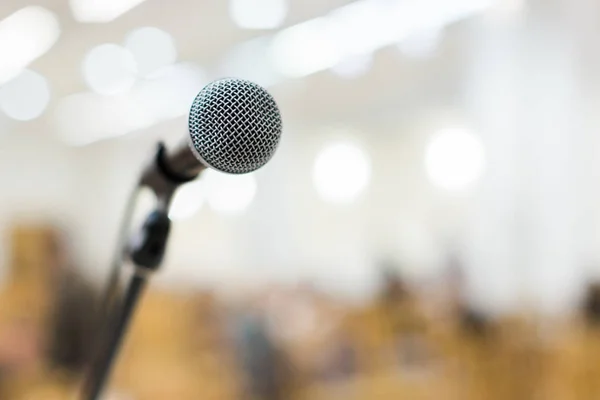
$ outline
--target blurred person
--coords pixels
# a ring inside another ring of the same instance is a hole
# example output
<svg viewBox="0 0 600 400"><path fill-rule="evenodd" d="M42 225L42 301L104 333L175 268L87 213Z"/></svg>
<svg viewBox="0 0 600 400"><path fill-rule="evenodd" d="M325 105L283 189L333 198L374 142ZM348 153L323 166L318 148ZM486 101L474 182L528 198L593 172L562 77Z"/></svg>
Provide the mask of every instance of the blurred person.
<svg viewBox="0 0 600 400"><path fill-rule="evenodd" d="M449 357L457 362L455 373L460 380L458 385L459 397L472 400L484 398L489 399L500 399L498 389L501 377L497 362L499 350L498 346L496 329L491 320L486 314L467 303L463 302L456 310L456 325L450 332L450 352Z"/></svg>
<svg viewBox="0 0 600 400"><path fill-rule="evenodd" d="M48 354L52 368L57 368L71 375L75 378L79 378L84 368L89 363L90 359L98 324L96 311L97 303L93 287L79 274L73 270L62 272L57 283L53 311L50 324L50 343Z"/></svg>
<svg viewBox="0 0 600 400"><path fill-rule="evenodd" d="M292 370L290 361L280 345L274 341L271 332L269 332L267 318L255 309L238 314L235 319L234 328L234 334L239 361L242 367L245 383L244 398L260 400L279 400L289 398L291 387L291 376Z"/></svg>
<svg viewBox="0 0 600 400"><path fill-rule="evenodd" d="M61 370L74 378L79 378L84 368L89 362L94 341L94 334L97 330L97 296L95 288L79 271L71 259L65 238L56 234L50 242L48 284L53 288L52 297L52 310L50 315L48 356L51 367Z"/></svg>
<svg viewBox="0 0 600 400"><path fill-rule="evenodd" d="M544 371L542 365L544 356L535 325L530 319L519 315L509 315L494 317L476 306L463 300L457 310L458 323L457 330L453 333L454 349L453 355L458 361L457 372L461 382L460 387L461 398L474 399L525 399L539 398L543 392L542 388Z"/></svg>
<svg viewBox="0 0 600 400"><path fill-rule="evenodd" d="M407 284L401 277L393 263L387 261L382 268L382 286L378 301L378 306L381 310L390 330L394 345L397 365L402 368L409 369L424 367L430 357L430 351L426 336L428 327L417 298L409 289Z"/></svg>
<svg viewBox="0 0 600 400"><path fill-rule="evenodd" d="M588 326L594 329L600 326L600 282L592 282L588 287L585 295L581 309L585 320Z"/></svg>
<svg viewBox="0 0 600 400"><path fill-rule="evenodd" d="M446 378L451 384L451 398L464 399L498 398L498 385L494 384L502 379L498 375L497 362L498 356L496 327L490 315L477 307L466 298L466 275L462 257L457 251L452 250L447 253L446 262L446 267L442 276L442 284L439 290L441 294L434 327L435 333L444 363L443 367Z"/></svg>
<svg viewBox="0 0 600 400"><path fill-rule="evenodd" d="M464 336L474 339L482 339L490 337L493 333L493 329L489 317L484 313L468 305L464 305L459 311L459 319L461 328Z"/></svg>

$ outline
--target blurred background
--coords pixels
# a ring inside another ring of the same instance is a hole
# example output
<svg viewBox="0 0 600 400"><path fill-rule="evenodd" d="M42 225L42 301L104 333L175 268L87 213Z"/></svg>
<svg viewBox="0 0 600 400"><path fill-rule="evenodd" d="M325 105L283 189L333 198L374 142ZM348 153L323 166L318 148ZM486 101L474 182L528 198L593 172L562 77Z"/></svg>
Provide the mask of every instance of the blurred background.
<svg viewBox="0 0 600 400"><path fill-rule="evenodd" d="M230 176L210 171L178 192L170 214L174 224L166 259L141 304L105 397L109 399L510 399L600 399L600 144L598 108L600 101L600 3L590 0L42 0L2 0L0 10L0 399L73 399L89 363L100 318L97 309L129 193L160 139L173 147L186 136L187 110L198 91L209 81L228 76L250 79L269 89L283 111L284 133L278 152L268 166L250 175ZM152 195L142 192L135 212L138 222L152 206Z"/></svg>

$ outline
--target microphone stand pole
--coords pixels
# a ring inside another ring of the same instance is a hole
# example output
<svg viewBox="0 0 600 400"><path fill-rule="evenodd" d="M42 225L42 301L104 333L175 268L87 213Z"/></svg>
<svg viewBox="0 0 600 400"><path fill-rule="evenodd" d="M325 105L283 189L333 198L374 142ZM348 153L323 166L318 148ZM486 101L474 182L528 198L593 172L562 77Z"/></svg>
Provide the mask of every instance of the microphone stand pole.
<svg viewBox="0 0 600 400"><path fill-rule="evenodd" d="M165 249L170 228L170 220L165 210L157 209L149 214L140 233L140 239L133 247L131 251L131 261L135 268L125 291L121 305L117 307L116 314L109 325L110 330L106 342L101 345L98 360L93 364L91 373L85 383L83 399L90 400L98 400L109 375L134 311L152 273L156 271L161 264Z"/></svg>
<svg viewBox="0 0 600 400"><path fill-rule="evenodd" d="M165 146L161 143L158 147L154 162L143 172L139 186L151 187L157 196L157 205L155 210L149 213L140 231L127 250L117 254L114 260L124 260L116 257L126 253L134 269L124 293L118 297L118 273L119 263L114 263L107 289L104 296L103 307L104 317L108 320L100 329L102 334L99 338L98 352L90 365L90 370L84 382L82 400L98 400L102 393L139 300L142 295L150 277L161 265L169 236L171 222L168 216L169 206L174 193L178 186L196 178L201 170L191 176L182 176L170 170L165 160ZM129 225L133 206L129 205L130 210L126 214L124 225ZM121 232L124 237L127 227L123 226ZM118 245L125 247L124 242ZM187 158L182 161L188 162Z"/></svg>

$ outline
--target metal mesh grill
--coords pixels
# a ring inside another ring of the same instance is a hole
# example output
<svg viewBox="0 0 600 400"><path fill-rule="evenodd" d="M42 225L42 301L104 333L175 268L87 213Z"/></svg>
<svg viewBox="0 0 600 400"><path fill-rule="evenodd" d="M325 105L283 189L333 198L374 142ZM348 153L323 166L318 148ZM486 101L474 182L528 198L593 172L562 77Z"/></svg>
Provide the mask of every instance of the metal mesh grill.
<svg viewBox="0 0 600 400"><path fill-rule="evenodd" d="M220 171L235 174L241 174L253 171L264 165L273 155L280 139L282 126L279 110L274 100L266 90L254 83L239 79L227 78L210 83L202 89L193 102L189 117L189 129L193 146L201 159L209 166Z"/></svg>

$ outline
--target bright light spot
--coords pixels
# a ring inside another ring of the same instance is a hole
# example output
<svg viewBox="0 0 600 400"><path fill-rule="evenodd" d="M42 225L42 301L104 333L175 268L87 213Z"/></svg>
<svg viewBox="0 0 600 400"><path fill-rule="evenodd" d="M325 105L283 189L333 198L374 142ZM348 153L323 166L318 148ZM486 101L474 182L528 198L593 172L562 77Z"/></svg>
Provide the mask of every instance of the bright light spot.
<svg viewBox="0 0 600 400"><path fill-rule="evenodd" d="M426 58L432 56L435 52L440 41L441 34L439 29L432 29L412 34L397 44L401 52L407 56L414 58Z"/></svg>
<svg viewBox="0 0 600 400"><path fill-rule="evenodd" d="M313 177L316 188L320 196L326 201L333 203L349 203L356 199L358 196L366 187L370 178L371 169L369 159L366 153L360 147L351 143L343 142L330 145L326 147L321 151L316 160L313 171Z"/></svg>
<svg viewBox="0 0 600 400"><path fill-rule="evenodd" d="M238 214L245 210L251 203L256 193L257 188L255 179L252 174L238 175L231 175L222 173L212 170L208 170L203 174L206 185L207 200L210 207L216 211L231 215Z"/></svg>
<svg viewBox="0 0 600 400"><path fill-rule="evenodd" d="M131 226L141 226L148 216L149 213L156 209L157 205L157 198L153 190L147 187L140 187L137 193L135 206L133 212L132 222Z"/></svg>
<svg viewBox="0 0 600 400"><path fill-rule="evenodd" d="M110 22L126 12L144 2L146 0L70 0L70 4L73 15L76 20L80 22L97 23Z"/></svg>
<svg viewBox="0 0 600 400"><path fill-rule="evenodd" d="M0 107L5 114L14 119L24 121L35 119L43 113L47 106L50 100L50 92L47 80L39 74L30 70L23 70L19 75L7 83L0 87Z"/></svg>
<svg viewBox="0 0 600 400"><path fill-rule="evenodd" d="M55 14L40 6L29 6L12 14L0 22L0 53L2 57L0 64L0 83L4 83L19 74L26 66L49 50L57 40L60 34L60 26Z"/></svg>
<svg viewBox="0 0 600 400"><path fill-rule="evenodd" d="M425 161L427 172L431 180L435 185L447 190L460 190L465 188L472 184L482 175L485 164L485 155L483 146L478 138L467 131L456 129L443 130L435 134L428 145L425 157Z"/></svg>
<svg viewBox="0 0 600 400"><path fill-rule="evenodd" d="M201 207L204 200L204 182L199 178L198 180L185 184L176 192L171 205L169 213L169 217L174 220L180 220L192 217Z"/></svg>
<svg viewBox="0 0 600 400"><path fill-rule="evenodd" d="M145 80L135 89L133 94L141 106L143 107L158 121L174 118L185 115L189 112L189 108L198 92L204 87L207 82L206 74L202 69L195 65L190 63L181 63L162 68L152 74L152 79Z"/></svg>
<svg viewBox="0 0 600 400"><path fill-rule="evenodd" d="M132 88L136 80L137 68L135 60L131 52L124 48L115 44L104 44L96 47L87 53L83 62L83 74L86 82L91 89L96 92L105 95L113 95L126 92Z"/></svg>
<svg viewBox="0 0 600 400"><path fill-rule="evenodd" d="M272 41L269 56L276 70L283 75L293 78L305 76L331 67L339 61L338 49L328 35L328 21L324 18L318 18L286 29L277 34Z"/></svg>
<svg viewBox="0 0 600 400"><path fill-rule="evenodd" d="M279 27L285 19L288 8L287 0L230 0L230 13L233 20L239 27L249 29L273 29Z"/></svg>
<svg viewBox="0 0 600 400"><path fill-rule="evenodd" d="M333 67L332 71L337 75L344 78L351 79L359 77L367 73L371 67L372 63L372 54L364 54L362 55L356 55L347 57Z"/></svg>
<svg viewBox="0 0 600 400"><path fill-rule="evenodd" d="M173 64L177 58L177 52L173 38L166 32L154 27L144 27L135 30L128 35L125 41L125 46L133 55L137 63L138 72L144 76L155 71L162 67Z"/></svg>

